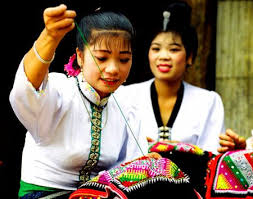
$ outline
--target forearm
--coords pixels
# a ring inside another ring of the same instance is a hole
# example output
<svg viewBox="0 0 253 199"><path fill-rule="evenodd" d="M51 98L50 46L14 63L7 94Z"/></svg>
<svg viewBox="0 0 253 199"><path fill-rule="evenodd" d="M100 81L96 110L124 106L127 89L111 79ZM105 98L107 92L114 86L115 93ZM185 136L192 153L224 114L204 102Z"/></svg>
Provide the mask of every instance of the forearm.
<svg viewBox="0 0 253 199"><path fill-rule="evenodd" d="M64 36L75 27L74 20L76 15L75 11L67 10L67 6L62 4L58 6L45 9L43 15L45 26L45 28L40 35L36 42L36 44L26 55L24 61L24 67L25 73L29 81L31 82L35 89L39 88L48 70L51 61L54 55L56 49L59 43Z"/></svg>
<svg viewBox="0 0 253 199"><path fill-rule="evenodd" d="M35 53L34 47L32 47L26 55L24 59L24 67L25 73L29 81L31 82L35 89L39 88L47 73L50 63L44 63L39 60ZM36 48L37 52L42 59L45 60L51 60L53 57L56 49L59 43L60 42L56 40L47 35L46 30L43 30L36 42Z"/></svg>

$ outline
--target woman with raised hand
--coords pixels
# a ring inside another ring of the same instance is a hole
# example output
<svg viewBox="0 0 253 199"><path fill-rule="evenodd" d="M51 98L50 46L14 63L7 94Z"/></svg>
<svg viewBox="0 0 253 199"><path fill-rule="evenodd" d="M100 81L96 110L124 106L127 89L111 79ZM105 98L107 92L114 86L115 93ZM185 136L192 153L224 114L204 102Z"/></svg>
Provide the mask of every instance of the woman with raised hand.
<svg viewBox="0 0 253 199"><path fill-rule="evenodd" d="M132 64L132 41L134 34L132 25L128 19L120 13L97 11L83 18L78 25L76 54L71 57L70 63L65 66L69 76L59 73L48 73L50 65L54 58L57 47L66 34L75 27L74 19L76 15L75 11L68 10L66 5L62 5L45 9L44 16L45 27L31 49L27 53L21 62L15 77L13 88L10 94L10 101L15 114L27 130L22 160L22 168L19 195L20 199L45 197L52 198L68 198L69 194L84 182L97 175L99 171L111 168L123 162L128 161L143 155L147 152L147 142L140 134L138 121L133 107L129 108L124 106L120 109L111 95L127 78ZM69 70L76 56L79 66L73 71ZM127 119L131 129L126 124ZM123 118L121 111L125 114Z"/></svg>

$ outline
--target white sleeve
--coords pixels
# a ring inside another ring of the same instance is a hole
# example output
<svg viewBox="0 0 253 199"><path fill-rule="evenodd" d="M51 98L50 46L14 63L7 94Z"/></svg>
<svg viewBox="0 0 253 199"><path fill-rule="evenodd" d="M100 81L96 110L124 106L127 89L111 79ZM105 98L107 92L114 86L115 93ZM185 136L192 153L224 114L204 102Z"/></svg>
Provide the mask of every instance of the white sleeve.
<svg viewBox="0 0 253 199"><path fill-rule="evenodd" d="M9 97L10 102L14 112L20 121L24 126L31 134L37 143L47 140L50 134L54 131L60 120L65 110L61 107L63 107L62 99L59 92L54 88L50 88L48 81L48 76L47 74L39 90L36 90L28 80L26 75L24 71L23 59L20 64L17 72L15 77L14 84Z"/></svg>
<svg viewBox="0 0 253 199"><path fill-rule="evenodd" d="M133 114L134 113L130 113L128 123L132 130L131 131L129 127L127 128L128 132L128 133L131 138L130 146L128 148L129 157L133 156L131 157L132 160L136 158L140 157L147 154L148 152L148 144L145 133L143 132L141 132L141 122L142 122L137 110L134 111L137 111Z"/></svg>
<svg viewBox="0 0 253 199"><path fill-rule="evenodd" d="M199 143L199 147L212 152L215 154L219 153L217 151L217 150L220 145L219 144L219 134L223 133L225 132L224 115L224 108L223 103L220 96L215 92L212 91L213 95L212 101L210 102L210 106L208 110L208 114L206 116L204 123L205 124L201 135L200 134Z"/></svg>
<svg viewBox="0 0 253 199"><path fill-rule="evenodd" d="M128 112L126 118L127 118L126 131L126 136L125 143L123 149L125 156L124 160L121 161L123 162L128 162L147 154L148 152L148 143L146 137L144 133L140 131L141 127L141 121L137 110L133 107L132 106L130 111L128 108Z"/></svg>

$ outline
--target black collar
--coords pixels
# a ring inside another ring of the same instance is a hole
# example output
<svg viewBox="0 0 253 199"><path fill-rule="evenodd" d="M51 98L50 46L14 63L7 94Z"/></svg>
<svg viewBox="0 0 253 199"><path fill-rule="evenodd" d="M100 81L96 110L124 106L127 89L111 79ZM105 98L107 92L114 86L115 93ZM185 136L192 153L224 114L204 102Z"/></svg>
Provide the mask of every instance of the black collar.
<svg viewBox="0 0 253 199"><path fill-rule="evenodd" d="M150 88L151 90L151 99L154 113L158 127L164 126L162 120L160 111L159 107L158 100L157 92L155 86L154 81L153 81ZM171 115L166 126L172 128L173 125L178 113L182 102L184 90L184 86L182 82L177 94L177 99L172 111Z"/></svg>

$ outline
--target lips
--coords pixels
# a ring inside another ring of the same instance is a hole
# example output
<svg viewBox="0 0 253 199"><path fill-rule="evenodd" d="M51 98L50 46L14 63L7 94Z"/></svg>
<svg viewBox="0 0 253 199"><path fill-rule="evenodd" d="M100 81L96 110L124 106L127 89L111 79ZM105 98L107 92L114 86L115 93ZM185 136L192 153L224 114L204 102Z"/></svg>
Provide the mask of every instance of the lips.
<svg viewBox="0 0 253 199"><path fill-rule="evenodd" d="M116 85L119 80L117 79L104 78L102 79L101 79L104 84L111 86Z"/></svg>
<svg viewBox="0 0 253 199"><path fill-rule="evenodd" d="M160 72L165 73L169 72L171 70L172 66L173 65L165 64L159 64L157 67Z"/></svg>

